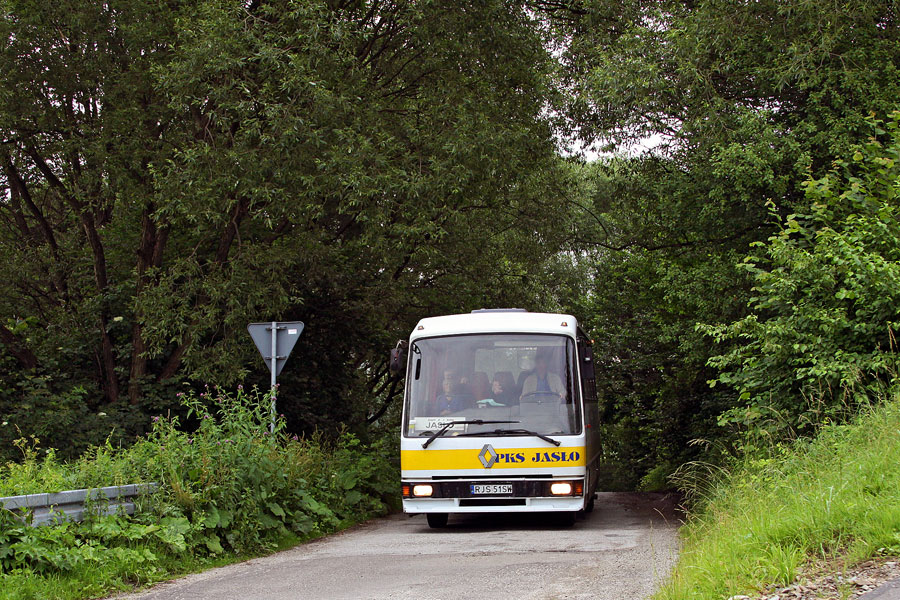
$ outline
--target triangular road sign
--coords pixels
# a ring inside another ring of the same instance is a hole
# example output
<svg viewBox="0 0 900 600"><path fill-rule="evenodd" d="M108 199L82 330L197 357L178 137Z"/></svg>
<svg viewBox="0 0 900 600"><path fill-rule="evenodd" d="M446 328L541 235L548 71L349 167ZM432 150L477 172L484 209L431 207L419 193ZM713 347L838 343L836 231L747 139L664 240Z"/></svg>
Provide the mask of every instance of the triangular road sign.
<svg viewBox="0 0 900 600"><path fill-rule="evenodd" d="M276 376L279 375L284 366L304 327L304 323L299 321L290 322L275 322L276 330ZM271 370L272 328L272 322L252 323L248 325L248 331L256 346L266 363L267 367Z"/></svg>

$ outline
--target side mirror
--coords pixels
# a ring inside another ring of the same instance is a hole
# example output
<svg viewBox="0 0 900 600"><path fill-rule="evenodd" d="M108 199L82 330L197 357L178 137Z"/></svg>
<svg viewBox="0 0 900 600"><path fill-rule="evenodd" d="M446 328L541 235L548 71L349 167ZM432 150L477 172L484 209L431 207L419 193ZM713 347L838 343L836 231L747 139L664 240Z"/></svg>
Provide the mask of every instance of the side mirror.
<svg viewBox="0 0 900 600"><path fill-rule="evenodd" d="M595 376L592 347L588 345L584 345L582 349L582 374L585 379L593 379Z"/></svg>
<svg viewBox="0 0 900 600"><path fill-rule="evenodd" d="M402 376L405 371L407 359L406 350L406 342L402 341L399 341L396 347L390 350L389 368L392 373L397 376Z"/></svg>

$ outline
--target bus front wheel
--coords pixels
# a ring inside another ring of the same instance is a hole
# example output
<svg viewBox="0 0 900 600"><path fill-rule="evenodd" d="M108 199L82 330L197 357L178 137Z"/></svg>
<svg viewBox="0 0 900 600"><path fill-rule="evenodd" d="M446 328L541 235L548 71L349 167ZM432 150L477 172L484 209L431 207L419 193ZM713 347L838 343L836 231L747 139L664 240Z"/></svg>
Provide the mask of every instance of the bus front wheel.
<svg viewBox="0 0 900 600"><path fill-rule="evenodd" d="M426 516L429 527L434 529L446 527L448 521L449 513L426 513Z"/></svg>

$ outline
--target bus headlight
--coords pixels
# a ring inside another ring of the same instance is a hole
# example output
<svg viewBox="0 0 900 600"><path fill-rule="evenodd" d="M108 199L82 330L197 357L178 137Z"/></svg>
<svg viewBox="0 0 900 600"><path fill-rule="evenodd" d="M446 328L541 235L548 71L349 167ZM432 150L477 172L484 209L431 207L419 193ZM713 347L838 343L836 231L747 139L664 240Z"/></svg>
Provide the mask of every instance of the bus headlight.
<svg viewBox="0 0 900 600"><path fill-rule="evenodd" d="M415 497L431 497L433 494L433 486L429 484L415 484L412 489L412 495Z"/></svg>
<svg viewBox="0 0 900 600"><path fill-rule="evenodd" d="M550 487L550 491L552 495L572 495L573 485L569 482L558 482L556 483L552 483Z"/></svg>

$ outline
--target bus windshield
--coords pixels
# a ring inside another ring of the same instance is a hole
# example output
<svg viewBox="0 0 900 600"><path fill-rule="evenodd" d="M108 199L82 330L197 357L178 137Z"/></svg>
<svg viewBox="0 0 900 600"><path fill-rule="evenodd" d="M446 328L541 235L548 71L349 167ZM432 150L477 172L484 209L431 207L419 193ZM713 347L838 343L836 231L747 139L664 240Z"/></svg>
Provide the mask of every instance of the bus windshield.
<svg viewBox="0 0 900 600"><path fill-rule="evenodd" d="M526 435L526 431L549 435L568 435L580 433L581 423L580 404L574 369L574 341L565 336L530 334L484 334L451 336L419 339L411 345L411 358L407 389L404 434L408 437L429 437L451 421L470 421L449 427L443 436L474 435L502 430L497 435ZM510 422L502 424L475 424L474 420Z"/></svg>

